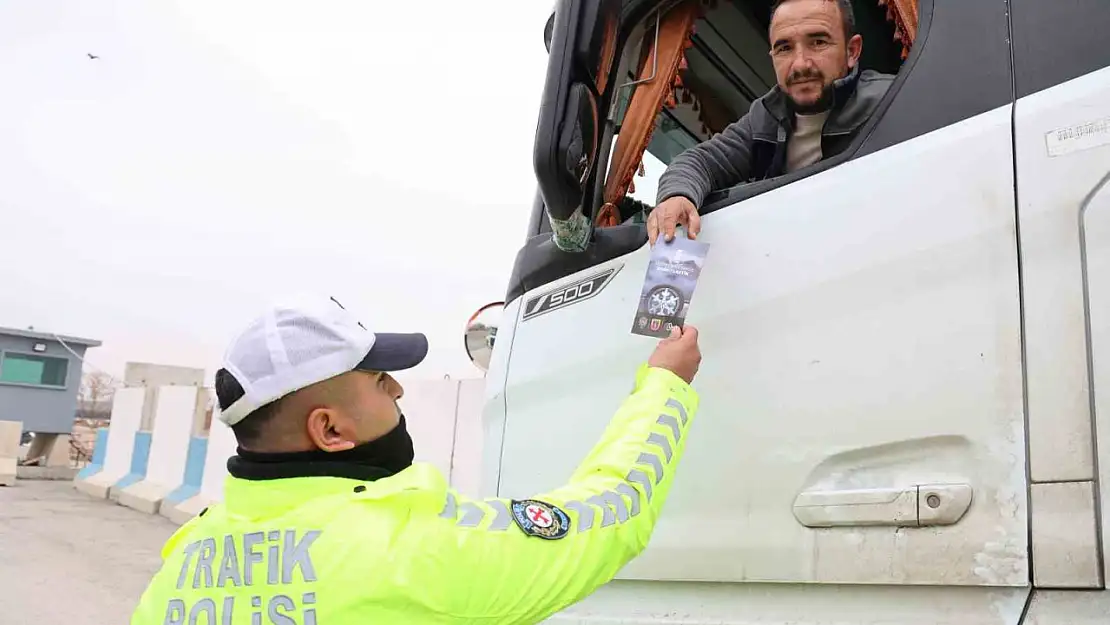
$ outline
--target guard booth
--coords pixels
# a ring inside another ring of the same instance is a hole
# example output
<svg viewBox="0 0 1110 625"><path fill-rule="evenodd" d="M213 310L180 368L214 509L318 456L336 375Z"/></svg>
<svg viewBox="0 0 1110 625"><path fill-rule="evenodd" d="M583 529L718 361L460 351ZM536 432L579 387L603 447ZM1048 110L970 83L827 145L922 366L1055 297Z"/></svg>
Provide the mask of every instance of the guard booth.
<svg viewBox="0 0 1110 625"><path fill-rule="evenodd" d="M17 438L26 432L34 433L35 437L27 454L27 458L48 457L50 463L68 464L69 437L73 427L81 381L82 360L88 348L100 346L100 341L26 329L0 328L0 421L21 424L3 429L9 432L14 431Z"/></svg>

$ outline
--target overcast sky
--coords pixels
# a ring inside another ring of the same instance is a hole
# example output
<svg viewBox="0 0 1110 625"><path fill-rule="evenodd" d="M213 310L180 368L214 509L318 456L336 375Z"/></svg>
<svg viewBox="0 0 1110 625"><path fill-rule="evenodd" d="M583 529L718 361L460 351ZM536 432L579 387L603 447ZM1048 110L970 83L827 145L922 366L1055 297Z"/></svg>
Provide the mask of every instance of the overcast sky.
<svg viewBox="0 0 1110 625"><path fill-rule="evenodd" d="M427 362L412 373L423 377L480 375L462 351L462 324L480 305L503 297L514 254L522 242L535 187L531 151L546 59L542 33L552 2L529 0L370 2L363 0L103 0L56 0L0 4L0 245L0 325L86 336L105 343L87 354L88 362L118 376L127 360L204 367L210 379L229 338L275 295L310 288L333 294L378 329L427 332L433 348Z"/></svg>

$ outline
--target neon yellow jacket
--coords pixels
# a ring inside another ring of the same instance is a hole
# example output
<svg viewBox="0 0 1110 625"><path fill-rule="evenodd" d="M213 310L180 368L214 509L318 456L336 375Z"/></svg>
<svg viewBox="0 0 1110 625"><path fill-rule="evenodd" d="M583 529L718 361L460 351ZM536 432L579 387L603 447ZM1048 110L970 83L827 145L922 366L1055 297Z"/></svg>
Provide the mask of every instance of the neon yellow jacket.
<svg viewBox="0 0 1110 625"><path fill-rule="evenodd" d="M619 409L601 439L564 487L524 500L496 499L472 500L452 491L438 470L420 462L391 477L371 482L324 476L257 481L227 478L224 501L182 526L163 546L163 566L146 589L132 618L132 625L294 625L472 623L517 625L538 622L584 598L605 583L646 547L669 491L699 402L696 392L672 372L642 366L634 390Z"/></svg>

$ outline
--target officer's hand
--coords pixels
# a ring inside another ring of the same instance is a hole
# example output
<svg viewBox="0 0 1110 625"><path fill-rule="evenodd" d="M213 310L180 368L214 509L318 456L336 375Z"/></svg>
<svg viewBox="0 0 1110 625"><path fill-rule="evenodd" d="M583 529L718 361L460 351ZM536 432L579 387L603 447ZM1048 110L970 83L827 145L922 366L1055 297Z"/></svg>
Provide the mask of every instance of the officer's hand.
<svg viewBox="0 0 1110 625"><path fill-rule="evenodd" d="M660 203L652 210L647 219L649 245L654 246L660 233L664 235L665 241L670 242L674 238L676 227L680 225L685 225L688 238L695 239L700 230L700 217L696 207L689 199L679 196L675 196Z"/></svg>
<svg viewBox="0 0 1110 625"><path fill-rule="evenodd" d="M672 327L670 337L661 340L648 361L649 366L669 370L688 383L692 383L701 362L701 355L698 343L698 331L694 326L688 325L680 329L677 325Z"/></svg>

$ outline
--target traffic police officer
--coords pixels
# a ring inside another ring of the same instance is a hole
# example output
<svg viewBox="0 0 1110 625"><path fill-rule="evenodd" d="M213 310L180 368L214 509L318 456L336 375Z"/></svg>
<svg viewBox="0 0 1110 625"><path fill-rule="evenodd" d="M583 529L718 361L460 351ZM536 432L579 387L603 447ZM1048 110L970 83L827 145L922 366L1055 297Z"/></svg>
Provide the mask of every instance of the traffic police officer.
<svg viewBox="0 0 1110 625"><path fill-rule="evenodd" d="M424 359L428 345L424 335L372 333L331 297L275 306L248 326L232 343L215 378L221 419L233 428L239 449L229 460L224 499L178 529L162 548L163 566L150 583L133 616L132 625L306 625L464 623L521 624L538 622L591 594L646 547L670 489L699 401L690 385L700 362L696 328L674 329L636 374L634 388L615 414L602 438L563 487L525 499L470 499L450 489L443 475L430 465L413 462L413 447L397 402L403 389L389 373L410 368Z"/></svg>

